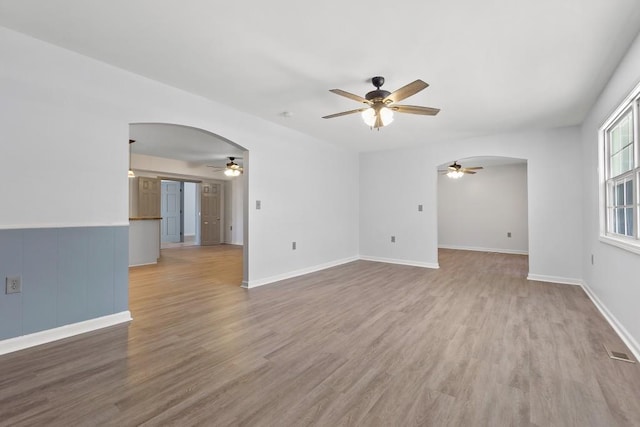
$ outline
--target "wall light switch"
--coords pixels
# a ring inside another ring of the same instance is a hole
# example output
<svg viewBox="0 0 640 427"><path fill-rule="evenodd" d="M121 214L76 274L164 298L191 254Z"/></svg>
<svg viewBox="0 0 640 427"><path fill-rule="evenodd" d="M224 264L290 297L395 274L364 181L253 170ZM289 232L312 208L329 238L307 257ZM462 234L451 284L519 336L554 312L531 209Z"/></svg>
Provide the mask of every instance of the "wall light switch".
<svg viewBox="0 0 640 427"><path fill-rule="evenodd" d="M260 210L261 208L261 202L260 200L256 200L256 210Z"/></svg>
<svg viewBox="0 0 640 427"><path fill-rule="evenodd" d="M20 293L22 290L21 277L19 276L12 276L10 277L6 277L6 294Z"/></svg>
<svg viewBox="0 0 640 427"><path fill-rule="evenodd" d="M423 206L424 205L420 204L418 206L418 211L421 212L423 211Z"/></svg>
<svg viewBox="0 0 640 427"><path fill-rule="evenodd" d="M396 242L396 238L395 236L391 236L391 242L394 243Z"/></svg>
<svg viewBox="0 0 640 427"><path fill-rule="evenodd" d="M512 233L510 232L508 232L507 235L508 238L511 238L512 237Z"/></svg>
<svg viewBox="0 0 640 427"><path fill-rule="evenodd" d="M296 241L292 242L292 250L296 250L297 246L296 242L294 242Z"/></svg>

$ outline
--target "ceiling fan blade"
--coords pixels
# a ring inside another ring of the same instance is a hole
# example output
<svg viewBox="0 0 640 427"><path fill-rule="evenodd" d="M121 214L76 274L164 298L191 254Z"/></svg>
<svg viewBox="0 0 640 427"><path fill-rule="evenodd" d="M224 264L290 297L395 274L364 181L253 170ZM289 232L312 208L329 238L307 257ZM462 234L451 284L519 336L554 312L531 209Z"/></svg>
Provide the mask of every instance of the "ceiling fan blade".
<svg viewBox="0 0 640 427"><path fill-rule="evenodd" d="M331 89L330 92L356 101L361 103L370 104L371 102L364 98L358 95L353 94L349 92L344 91L340 89Z"/></svg>
<svg viewBox="0 0 640 427"><path fill-rule="evenodd" d="M433 115L431 116L437 115L440 110L436 108L417 106L403 105L393 105L389 107L387 107L393 110L402 113L406 113L424 115Z"/></svg>
<svg viewBox="0 0 640 427"><path fill-rule="evenodd" d="M462 169L461 172L465 174L476 174L476 172L465 169Z"/></svg>
<svg viewBox="0 0 640 427"><path fill-rule="evenodd" d="M385 103L389 102L393 103L398 102L417 93L422 90L423 90L429 86L427 83L419 79L413 82L406 85L395 91L385 98L384 101Z"/></svg>
<svg viewBox="0 0 640 427"><path fill-rule="evenodd" d="M484 168L482 167L469 167L464 169L471 170L480 170Z"/></svg>
<svg viewBox="0 0 640 427"><path fill-rule="evenodd" d="M327 119L342 116L356 113L361 112L366 110L371 107L367 107L358 109L354 110L351 110L339 113L337 113L322 117L322 118Z"/></svg>

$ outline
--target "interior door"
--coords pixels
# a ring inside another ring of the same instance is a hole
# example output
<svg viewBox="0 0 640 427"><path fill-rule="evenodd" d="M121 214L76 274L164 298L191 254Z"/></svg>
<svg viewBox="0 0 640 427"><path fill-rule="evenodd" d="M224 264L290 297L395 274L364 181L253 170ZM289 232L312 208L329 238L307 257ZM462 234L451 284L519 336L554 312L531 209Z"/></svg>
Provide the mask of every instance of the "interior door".
<svg viewBox="0 0 640 427"><path fill-rule="evenodd" d="M161 196L161 214L162 218L161 235L161 242L172 242L174 243L182 241L182 223L181 219L182 209L182 183L173 181L162 181Z"/></svg>
<svg viewBox="0 0 640 427"><path fill-rule="evenodd" d="M202 183L201 186L201 245L213 245L221 243L220 236L220 184Z"/></svg>

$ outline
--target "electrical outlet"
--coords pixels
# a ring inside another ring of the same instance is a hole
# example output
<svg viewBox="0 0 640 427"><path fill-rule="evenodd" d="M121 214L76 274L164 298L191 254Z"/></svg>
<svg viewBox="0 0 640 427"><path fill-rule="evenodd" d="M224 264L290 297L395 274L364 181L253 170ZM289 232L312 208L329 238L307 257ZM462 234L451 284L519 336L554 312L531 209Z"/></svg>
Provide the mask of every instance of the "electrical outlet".
<svg viewBox="0 0 640 427"><path fill-rule="evenodd" d="M297 245L295 241L293 242L292 243L292 250L296 250L297 249Z"/></svg>
<svg viewBox="0 0 640 427"><path fill-rule="evenodd" d="M396 242L396 238L395 236L391 236L391 242L394 243Z"/></svg>
<svg viewBox="0 0 640 427"><path fill-rule="evenodd" d="M260 210L261 208L261 202L260 200L256 200L256 210Z"/></svg>
<svg viewBox="0 0 640 427"><path fill-rule="evenodd" d="M591 264L594 265L594 256L595 255L591 254Z"/></svg>
<svg viewBox="0 0 640 427"><path fill-rule="evenodd" d="M507 237L510 238L512 237L512 233L511 232L507 232Z"/></svg>
<svg viewBox="0 0 640 427"><path fill-rule="evenodd" d="M10 277L6 277L6 294L18 293L22 292L21 276L12 276Z"/></svg>

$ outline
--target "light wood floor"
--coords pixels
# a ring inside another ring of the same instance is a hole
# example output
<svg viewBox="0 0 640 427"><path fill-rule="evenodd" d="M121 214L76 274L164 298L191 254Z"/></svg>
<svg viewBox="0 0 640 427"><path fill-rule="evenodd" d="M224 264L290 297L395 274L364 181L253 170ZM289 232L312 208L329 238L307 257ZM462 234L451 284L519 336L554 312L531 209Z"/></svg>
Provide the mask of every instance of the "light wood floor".
<svg viewBox="0 0 640 427"><path fill-rule="evenodd" d="M434 270L361 261L248 291L238 287L241 277L240 247L194 248L164 250L161 264L131 269L130 305L134 320L129 326L120 326L0 357L0 424L49 426L140 425L345 426L640 426L640 370L638 365L610 360L602 349L603 342L619 350L624 346L579 287L526 281L527 259L522 256L442 250L439 270Z"/></svg>

